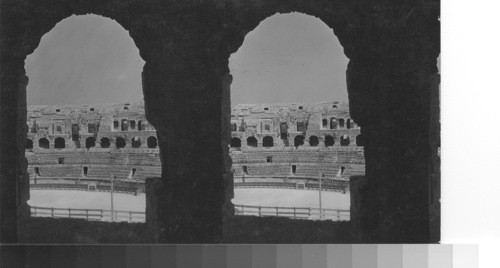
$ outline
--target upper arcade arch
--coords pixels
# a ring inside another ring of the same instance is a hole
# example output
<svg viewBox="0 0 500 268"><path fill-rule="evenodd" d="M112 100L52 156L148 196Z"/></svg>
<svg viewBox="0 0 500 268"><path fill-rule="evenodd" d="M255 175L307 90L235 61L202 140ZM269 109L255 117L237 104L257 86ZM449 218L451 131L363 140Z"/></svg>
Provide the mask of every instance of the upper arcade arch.
<svg viewBox="0 0 500 268"><path fill-rule="evenodd" d="M274 145L274 139L270 136L265 136L263 139L263 147L273 147Z"/></svg>
<svg viewBox="0 0 500 268"><path fill-rule="evenodd" d="M66 146L65 142L66 143L64 138L60 137L59 137L54 140L54 148L57 149L62 149L66 147Z"/></svg>

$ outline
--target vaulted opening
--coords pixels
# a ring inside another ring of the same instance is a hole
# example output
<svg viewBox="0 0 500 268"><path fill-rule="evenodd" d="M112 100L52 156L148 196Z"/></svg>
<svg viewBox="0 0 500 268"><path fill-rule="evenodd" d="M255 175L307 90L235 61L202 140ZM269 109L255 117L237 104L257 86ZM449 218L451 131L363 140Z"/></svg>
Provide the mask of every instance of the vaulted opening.
<svg viewBox="0 0 500 268"><path fill-rule="evenodd" d="M294 140L294 146L297 147L304 145L304 138L305 140L304 136L300 135L299 135L295 137Z"/></svg>
<svg viewBox="0 0 500 268"><path fill-rule="evenodd" d="M109 148L110 146L110 139L106 137L102 138L101 137L100 143L100 147L103 148Z"/></svg>
<svg viewBox="0 0 500 268"><path fill-rule="evenodd" d="M314 147L318 146L319 142L319 140L317 136L311 136L309 139L309 145L313 147Z"/></svg>
<svg viewBox="0 0 500 268"><path fill-rule="evenodd" d="M126 140L122 137L117 137L115 143L116 143L116 147L117 149L124 148L126 145Z"/></svg>
<svg viewBox="0 0 500 268"><path fill-rule="evenodd" d="M333 136L329 135L326 135L324 139L325 141L325 147L329 147L334 145L335 141Z"/></svg>
<svg viewBox="0 0 500 268"><path fill-rule="evenodd" d="M116 161L112 161L112 156L108 151L98 149L111 147L110 137L113 131L125 131L134 130L138 126L134 120L128 121L127 116L120 113L132 113L122 110L123 104L143 101L141 73L144 63L135 44L130 35L116 20L92 14L80 16L71 16L58 22L53 28L42 36L37 48L25 59L25 68L29 81L27 88L27 124L36 130L30 137L40 141L40 148L64 149L62 157L58 157L48 154L39 154L36 145L32 154L27 156L29 171L34 166L45 171L44 178L37 179L37 184L42 185L64 178L64 183L60 183L50 189L51 193L44 193L50 190L37 188L30 191L31 199L27 202L32 206L48 206L57 208L108 209L109 200L88 202L93 199L99 200L99 194L93 191L82 192L73 190L92 189L110 194L109 181L112 173L116 174L119 181L127 178L121 171L129 168L120 152L115 153ZM120 136L114 144L117 148L125 148L126 140ZM115 206L124 210L123 202L116 201ZM92 178L94 182L90 180L78 180L81 176ZM94 149L99 140L96 150L79 150L79 148ZM90 166L88 162L99 164L99 167ZM61 197L47 199L47 195ZM80 204L73 204L73 200L79 200ZM121 108L117 112L113 105ZM138 144L132 140L132 147ZM83 193L87 196L78 199ZM101 181L96 185L95 180ZM59 164L53 167L54 162ZM116 193L119 199L121 194Z"/></svg>
<svg viewBox="0 0 500 268"><path fill-rule="evenodd" d="M258 146L258 142L256 138L252 136L253 137L248 137L247 140L247 146L252 147L256 147Z"/></svg>
<svg viewBox="0 0 500 268"><path fill-rule="evenodd" d="M49 149L49 140L46 138L43 138L39 139L38 143L39 147L45 149Z"/></svg>
<svg viewBox="0 0 500 268"><path fill-rule="evenodd" d="M150 148L156 148L158 144L157 142L157 138L152 136L150 136L149 138L148 136L147 143L147 147Z"/></svg>
<svg viewBox="0 0 500 268"><path fill-rule="evenodd" d="M350 140L349 136L345 135L342 135L340 138L340 145L343 146L349 146L350 144Z"/></svg>
<svg viewBox="0 0 500 268"><path fill-rule="evenodd" d="M65 146L65 139L61 137L59 137L54 140L54 148L58 149L62 149L65 148L66 144Z"/></svg>
<svg viewBox="0 0 500 268"><path fill-rule="evenodd" d="M96 143L96 139L93 137L88 137L86 140L85 145L86 143L86 148L88 149L94 147L95 147Z"/></svg>
<svg viewBox="0 0 500 268"><path fill-rule="evenodd" d="M263 147L272 147L274 146L274 142L273 138L269 136L265 136L263 139Z"/></svg>
<svg viewBox="0 0 500 268"><path fill-rule="evenodd" d="M131 139L131 143L133 148L140 148L141 146L141 139L139 137L135 137Z"/></svg>
<svg viewBox="0 0 500 268"><path fill-rule="evenodd" d="M275 183L276 178L285 178L291 174L298 174L293 183L303 185L288 193L293 195L318 183L318 173L328 174L329 189L333 189L335 182L346 188L347 182L333 181L340 164L325 159L336 159L334 150L324 150L321 136L326 138L324 142L326 147L332 147L338 126L337 118L348 113L346 80L347 58L344 54L344 50L331 28L318 18L300 13L288 13L276 14L265 19L252 31L246 35L245 39L239 50L229 58L229 67L233 79L231 85L231 98L233 114L231 118L231 131L236 131L238 125L243 127L239 130L245 133L248 147L259 147L258 142L262 142L262 153L257 149L248 150L245 146L240 150L229 151L233 161L233 166L241 166L249 172L235 171L235 183L247 175L253 177L261 187L266 188ZM233 203L254 201L239 196L240 191L236 188ZM320 206L316 201L311 205L311 198L297 197L303 202L312 208ZM255 163L257 157L263 157L268 165L263 167ZM331 208L337 208L340 203L332 202L327 205ZM291 203L279 204L268 202L272 206L289 206ZM348 201L348 195L343 194L338 198ZM291 167L284 169L283 164L289 165L294 163ZM308 147L318 147L315 151ZM342 203L344 209L350 208ZM271 150L275 155L267 154ZM272 194L267 200L273 200ZM233 136L231 148L235 141Z"/></svg>

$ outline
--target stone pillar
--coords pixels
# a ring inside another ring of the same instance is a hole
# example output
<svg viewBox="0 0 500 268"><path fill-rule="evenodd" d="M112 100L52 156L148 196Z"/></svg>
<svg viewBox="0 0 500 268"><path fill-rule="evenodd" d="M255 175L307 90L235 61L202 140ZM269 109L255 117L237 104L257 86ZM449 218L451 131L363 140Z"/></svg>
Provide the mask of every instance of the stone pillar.
<svg viewBox="0 0 500 268"><path fill-rule="evenodd" d="M436 64L438 50L431 49L440 47L435 44L439 40L438 35L423 39L417 39L416 44L404 39L386 40L384 49L380 51L360 52L359 58L352 58L348 66L347 75L350 109L351 115L361 127L363 138L366 163L366 182L359 190L362 197L354 206L358 208L358 226L362 232L362 242L393 243L422 243L439 242L430 237L429 194L431 173L430 114L430 98L433 91L438 90L431 79L437 71ZM416 27L432 27L432 23L439 24L437 19L433 22L415 22ZM410 31L426 32L431 30L418 28ZM428 33L437 34L436 30Z"/></svg>
<svg viewBox="0 0 500 268"><path fill-rule="evenodd" d="M192 46L180 43L177 47L172 47L155 55L156 59L147 61L143 71L143 84L147 119L157 130L162 166L162 179L156 187L157 208L148 209L148 213L154 213L155 217L148 217L154 222L148 223L154 230L157 242L166 243L220 243L222 239L223 206L225 202L225 178L223 174L223 150L221 144L227 144L229 140L226 132L222 133L222 89L227 86L227 56L221 65L216 64L222 60L215 57L221 52L213 51L208 52L199 48L207 45L203 42ZM198 42L200 34L193 32L193 41Z"/></svg>
<svg viewBox="0 0 500 268"><path fill-rule="evenodd" d="M112 149L116 149L116 139L114 138L109 138L110 140L110 144L109 148Z"/></svg>

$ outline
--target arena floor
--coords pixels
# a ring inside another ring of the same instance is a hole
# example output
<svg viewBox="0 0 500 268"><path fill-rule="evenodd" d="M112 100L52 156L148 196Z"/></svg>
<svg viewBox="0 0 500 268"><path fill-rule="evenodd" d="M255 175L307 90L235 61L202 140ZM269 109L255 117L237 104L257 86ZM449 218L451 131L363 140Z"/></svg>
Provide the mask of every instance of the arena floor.
<svg viewBox="0 0 500 268"><path fill-rule="evenodd" d="M306 207L319 208L319 202L318 191L308 190L277 189L253 188L235 189L234 204L270 206L297 207ZM33 189L30 191L31 199L27 202L33 206L63 208L111 209L110 192L93 192L70 190L37 190ZM136 196L129 194L122 194L114 193L114 207L116 210L137 211L145 211L145 195L143 194ZM349 193L345 194L338 192L332 192L322 192L322 198L323 208L336 209L349 209L350 199Z"/></svg>

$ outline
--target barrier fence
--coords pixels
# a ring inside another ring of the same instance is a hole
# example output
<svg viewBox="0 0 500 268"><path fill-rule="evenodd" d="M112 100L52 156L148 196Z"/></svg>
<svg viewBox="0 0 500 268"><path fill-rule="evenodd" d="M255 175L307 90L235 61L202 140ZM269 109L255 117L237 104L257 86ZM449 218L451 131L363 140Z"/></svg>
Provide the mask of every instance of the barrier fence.
<svg viewBox="0 0 500 268"><path fill-rule="evenodd" d="M262 217L267 216L287 217L294 219L324 220L343 221L350 221L350 210L332 209L321 209L317 208L297 207L283 207L261 206L239 205L234 205L235 209L235 215L250 215Z"/></svg>
<svg viewBox="0 0 500 268"><path fill-rule="evenodd" d="M36 217L66 218L85 219L85 220L117 222L127 222L131 223L136 222L145 222L145 212L115 210L91 209L62 208L60 208L31 206L31 216Z"/></svg>
<svg viewBox="0 0 500 268"><path fill-rule="evenodd" d="M269 216L284 217L295 219L323 220L342 221L350 221L350 211L338 209L326 209L299 207L283 207L240 205L234 205L235 209L235 215L247 215L263 217ZM145 222L145 212L129 211L116 210L90 209L63 208L43 207L31 206L31 216L36 217L67 218L83 219L92 221L125 222L133 223L136 222Z"/></svg>

